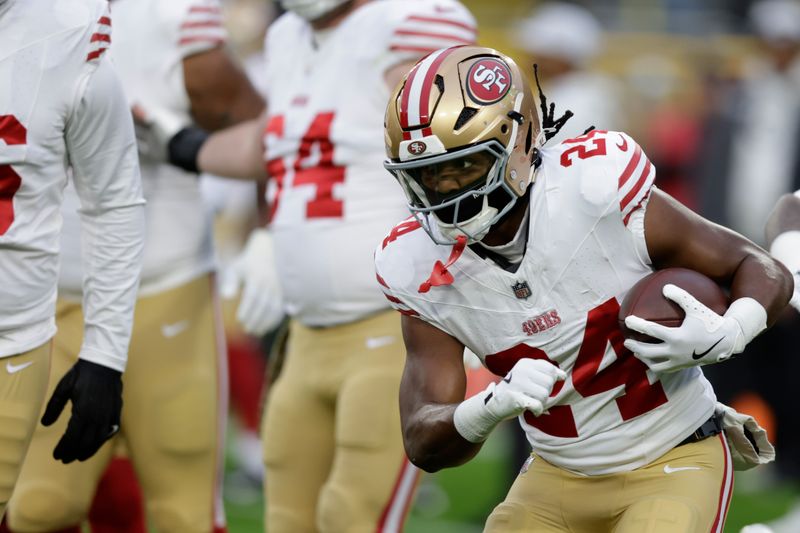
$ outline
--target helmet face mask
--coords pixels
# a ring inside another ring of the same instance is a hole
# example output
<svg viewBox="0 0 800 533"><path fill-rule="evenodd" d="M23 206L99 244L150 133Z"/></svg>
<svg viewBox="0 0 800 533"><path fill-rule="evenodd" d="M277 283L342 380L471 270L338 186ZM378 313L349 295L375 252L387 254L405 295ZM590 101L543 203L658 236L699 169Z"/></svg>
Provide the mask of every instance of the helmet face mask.
<svg viewBox="0 0 800 533"><path fill-rule="evenodd" d="M323 17L341 5L352 0L280 0L280 4L285 10L293 12L304 19L310 22Z"/></svg>
<svg viewBox="0 0 800 533"><path fill-rule="evenodd" d="M511 209L515 195L503 179L508 158L503 146L495 139L485 143L432 157L403 164L386 162L385 166L397 179L407 197L409 209L432 239L439 244L454 244L459 235L465 235L470 242L477 242L485 236L493 223ZM438 232L432 226L432 222L436 224Z"/></svg>
<svg viewBox="0 0 800 533"><path fill-rule="evenodd" d="M539 136L539 122L532 94L524 77L511 59L492 49L468 46L438 50L420 61L396 89L387 109L385 132L388 159L384 165L399 181L408 199L409 208L434 241L440 244L453 244L462 234L471 242L479 242L525 193L532 179L535 141Z"/></svg>

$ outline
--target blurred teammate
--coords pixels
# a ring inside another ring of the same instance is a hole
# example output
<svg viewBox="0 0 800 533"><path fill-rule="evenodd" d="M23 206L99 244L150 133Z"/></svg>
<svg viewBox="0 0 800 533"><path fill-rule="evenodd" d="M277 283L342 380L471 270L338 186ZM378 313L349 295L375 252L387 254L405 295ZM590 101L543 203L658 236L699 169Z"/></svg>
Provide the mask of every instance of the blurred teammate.
<svg viewBox="0 0 800 533"><path fill-rule="evenodd" d="M142 486L150 522L162 533L206 533L224 530L225 523L220 491L227 390L223 344L216 315L210 218L201 198L197 176L142 154L141 165L146 206L147 234L141 283L131 343L131 361L126 374L121 434ZM212 130L258 116L264 104L222 45L226 37L217 0L116 0L114 4L114 43L109 51L119 69L129 106L161 106L187 124L192 119ZM17 533L52 531L78 524L87 516L98 482L114 452L113 446L104 447L90 462L65 466L49 460L49 452L64 424L37 430L9 509L9 526ZM53 367L57 374L74 362L80 345L82 321L80 279L93 273L79 267L79 220L65 207L62 266ZM75 195L68 189L66 206Z"/></svg>
<svg viewBox="0 0 800 533"><path fill-rule="evenodd" d="M732 486L732 456L721 430L730 423L734 454L747 454L747 465L762 463L730 408L718 409L713 392L698 366L722 361L739 352L774 319L790 297L791 277L773 258L742 237L705 221L654 187L655 170L635 140L622 133L597 130L544 150L541 142L556 132L564 119L554 120L552 107L544 117L541 132L533 96L516 64L504 55L487 48L465 47L438 51L418 64L391 98L386 119L387 164L405 190L414 217L396 226L376 249L377 274L387 297L401 313L408 356L400 394L405 447L411 461L430 472L469 461L499 421L518 416L534 451L502 504L489 517L485 531L664 532L722 531ZM634 283L655 269L679 266L697 270L730 287L733 302L724 316L717 315L680 288L667 284L663 294L682 307L687 315L680 327L670 328L629 316L626 326L663 341L651 344L623 338L618 322L619 303ZM466 401L462 353L465 346L480 356L485 365L504 379Z"/></svg>
<svg viewBox="0 0 800 533"><path fill-rule="evenodd" d="M144 210L132 123L119 80L104 53L109 40L110 22L106 3L98 0L0 0L0 163L0 302L0 354L5 362L0 379L2 469L0 473L0 518L10 497L48 389L58 273L59 235L61 228L59 209L69 170L80 202L86 319L75 325L79 338L71 364L54 369L53 393L41 421L58 429L41 456L69 463L88 460L120 427L121 375L126 365L135 296L139 278L144 227ZM59 416L70 399L72 416Z"/></svg>
<svg viewBox="0 0 800 533"><path fill-rule="evenodd" d="M266 477L266 529L272 533L399 530L411 499L417 475L403 455L396 398L404 358L398 320L376 285L371 264L374 245L403 211L402 195L397 186L384 179L382 133L383 116L389 91L416 59L443 46L474 42L474 19L460 4L451 0L285 0L281 3L289 12L273 23L266 38L267 112L264 118L209 137L195 129L183 130L169 142L172 162L218 175L251 178L264 175L265 163L270 187L272 241L263 229L253 234L238 269L245 281L240 317L251 332L260 333L270 325L269 315L281 315L274 298L282 292L291 321L287 360L268 398L263 430ZM274 278L263 260L273 246L278 273Z"/></svg>
<svg viewBox="0 0 800 533"><path fill-rule="evenodd" d="M537 63L546 83L545 88L550 98L565 108L572 110L575 115L553 139L554 143L579 135L591 126L607 130L621 129L625 122L622 110L622 87L610 77L591 70L591 63L603 50L603 29L591 12L584 7L564 2L547 2L540 5L531 16L521 21L516 29L515 43L529 55L530 63Z"/></svg>

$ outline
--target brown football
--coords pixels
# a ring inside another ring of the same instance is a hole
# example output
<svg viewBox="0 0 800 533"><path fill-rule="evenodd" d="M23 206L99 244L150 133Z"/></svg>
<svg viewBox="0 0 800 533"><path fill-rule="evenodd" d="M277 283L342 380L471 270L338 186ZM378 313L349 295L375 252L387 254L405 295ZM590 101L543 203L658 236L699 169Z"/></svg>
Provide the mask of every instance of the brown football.
<svg viewBox="0 0 800 533"><path fill-rule="evenodd" d="M677 304L663 296L662 289L667 284L673 284L682 288L708 307L719 314L724 314L729 304L729 298L723 289L714 281L701 273L686 268L670 268L656 271L644 277L629 290L622 303L618 316L620 327L626 337L645 342L659 342L653 338L628 329L623 322L627 316L632 315L670 327L679 327L685 316L683 309Z"/></svg>

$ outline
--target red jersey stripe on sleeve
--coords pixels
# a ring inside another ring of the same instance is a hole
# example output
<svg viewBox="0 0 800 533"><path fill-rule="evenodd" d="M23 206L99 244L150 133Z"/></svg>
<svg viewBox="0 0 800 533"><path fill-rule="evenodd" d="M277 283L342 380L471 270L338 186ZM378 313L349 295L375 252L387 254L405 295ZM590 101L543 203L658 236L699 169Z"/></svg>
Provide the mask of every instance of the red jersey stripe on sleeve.
<svg viewBox="0 0 800 533"><path fill-rule="evenodd" d="M223 23L222 12L216 0L199 0L189 8L179 28L178 46L182 48L182 52L185 56L213 48L226 41L227 34Z"/></svg>
<svg viewBox="0 0 800 533"><path fill-rule="evenodd" d="M411 36L445 40L449 42L456 42L464 44L471 44L475 39L470 39L457 35L424 31L406 30L400 29L395 32L395 35L400 36Z"/></svg>
<svg viewBox="0 0 800 533"><path fill-rule="evenodd" d="M178 43L181 47L182 46L199 43L208 43L212 45L220 44L225 42L224 38L209 36L198 36L196 37L185 37L180 39Z"/></svg>
<svg viewBox="0 0 800 533"><path fill-rule="evenodd" d="M189 10L190 14L194 13L194 14L198 13L211 14L220 14L221 10L217 7L205 6L192 6Z"/></svg>
<svg viewBox="0 0 800 533"><path fill-rule="evenodd" d="M103 54L107 49L108 48L99 48L99 49L89 52L87 55L86 61L89 62L102 56Z"/></svg>
<svg viewBox="0 0 800 533"><path fill-rule="evenodd" d="M651 163L645 156L645 166L640 176L634 185L623 198L620 202L620 206L621 212L625 210L633 199L637 196L646 182L650 174L652 167Z"/></svg>
<svg viewBox="0 0 800 533"><path fill-rule="evenodd" d="M86 57L86 62L90 62L97 59L102 56L109 46L111 42L111 18L107 13L98 18L94 30L89 39L89 50ZM106 13L108 11L106 7Z"/></svg>
<svg viewBox="0 0 800 533"><path fill-rule="evenodd" d="M467 30L473 33L476 33L476 29L474 25L467 23L442 17L432 17L417 15L411 15L405 20L411 21L439 24L447 26L455 27Z"/></svg>

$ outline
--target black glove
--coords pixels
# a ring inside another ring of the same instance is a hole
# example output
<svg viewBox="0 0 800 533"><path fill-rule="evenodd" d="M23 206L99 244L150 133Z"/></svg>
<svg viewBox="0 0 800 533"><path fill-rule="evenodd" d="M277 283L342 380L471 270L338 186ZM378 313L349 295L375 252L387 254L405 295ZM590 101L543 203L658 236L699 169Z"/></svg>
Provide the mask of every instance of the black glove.
<svg viewBox="0 0 800 533"><path fill-rule="evenodd" d="M83 461L94 455L103 444L107 440L119 431L122 402L122 389L121 372L95 363L79 359L59 382L48 403L41 421L47 427L58 419L68 400L72 400L72 413L66 430L53 452L53 457L66 464L76 460Z"/></svg>

